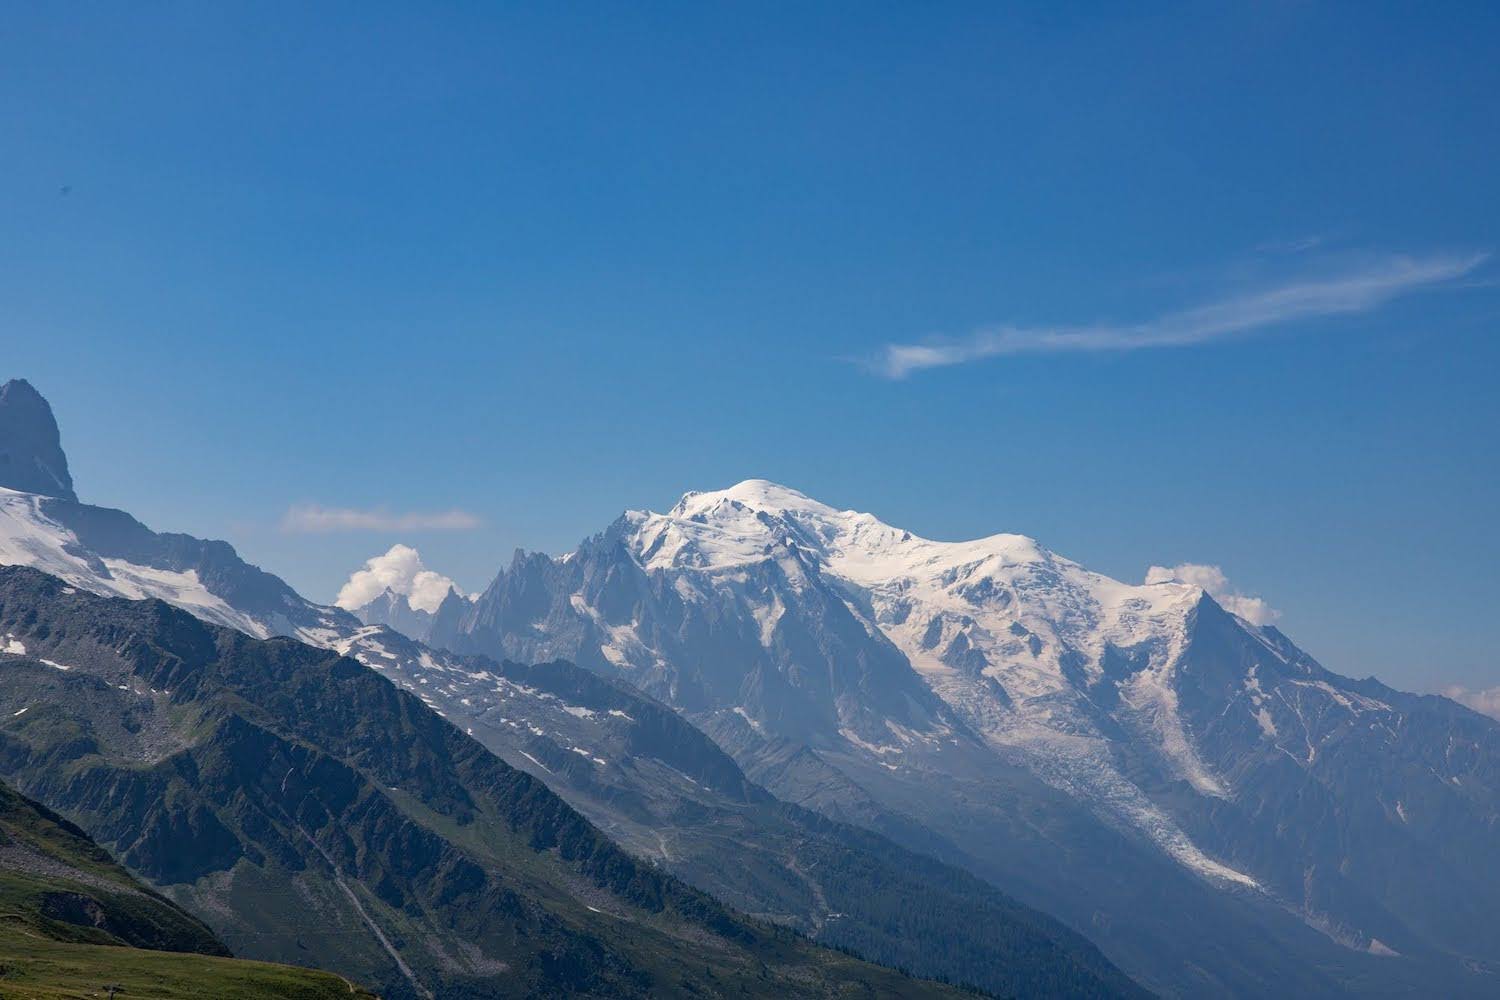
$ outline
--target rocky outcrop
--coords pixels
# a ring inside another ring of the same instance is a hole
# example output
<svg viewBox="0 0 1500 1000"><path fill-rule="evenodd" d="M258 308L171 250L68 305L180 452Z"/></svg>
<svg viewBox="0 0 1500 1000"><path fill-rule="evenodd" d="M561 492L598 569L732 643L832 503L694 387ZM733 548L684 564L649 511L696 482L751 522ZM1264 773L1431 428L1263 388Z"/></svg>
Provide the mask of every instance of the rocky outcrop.
<svg viewBox="0 0 1500 1000"><path fill-rule="evenodd" d="M0 486L19 491L76 500L73 484L60 443L59 431L50 406L37 390L24 380L11 380L0 387Z"/></svg>

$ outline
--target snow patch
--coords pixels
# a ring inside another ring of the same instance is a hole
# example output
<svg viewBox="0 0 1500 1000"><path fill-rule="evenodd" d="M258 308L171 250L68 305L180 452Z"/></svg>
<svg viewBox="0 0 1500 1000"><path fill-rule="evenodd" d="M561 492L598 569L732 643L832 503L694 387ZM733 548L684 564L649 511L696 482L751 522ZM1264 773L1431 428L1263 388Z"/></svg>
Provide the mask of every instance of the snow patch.
<svg viewBox="0 0 1500 1000"><path fill-rule="evenodd" d="M525 751L518 751L521 755L543 770L548 773L552 773L550 769L548 768L533 756Z"/></svg>
<svg viewBox="0 0 1500 1000"><path fill-rule="evenodd" d="M1272 718L1268 710L1263 707L1257 707L1255 711L1255 718L1261 730L1266 737L1274 740L1279 734Z"/></svg>
<svg viewBox="0 0 1500 1000"><path fill-rule="evenodd" d="M742 718L758 734L765 735L765 730L762 724L751 716L743 706L736 706L732 711Z"/></svg>

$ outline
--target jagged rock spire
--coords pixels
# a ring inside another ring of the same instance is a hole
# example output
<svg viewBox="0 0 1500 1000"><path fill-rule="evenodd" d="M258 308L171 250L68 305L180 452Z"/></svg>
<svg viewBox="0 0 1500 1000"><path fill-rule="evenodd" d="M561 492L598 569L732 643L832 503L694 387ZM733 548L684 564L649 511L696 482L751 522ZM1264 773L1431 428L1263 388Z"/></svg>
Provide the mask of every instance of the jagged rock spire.
<svg viewBox="0 0 1500 1000"><path fill-rule="evenodd" d="M65 455L61 447L59 431L51 409L45 398L25 379L14 379L0 387L0 487L26 492L77 500Z"/></svg>

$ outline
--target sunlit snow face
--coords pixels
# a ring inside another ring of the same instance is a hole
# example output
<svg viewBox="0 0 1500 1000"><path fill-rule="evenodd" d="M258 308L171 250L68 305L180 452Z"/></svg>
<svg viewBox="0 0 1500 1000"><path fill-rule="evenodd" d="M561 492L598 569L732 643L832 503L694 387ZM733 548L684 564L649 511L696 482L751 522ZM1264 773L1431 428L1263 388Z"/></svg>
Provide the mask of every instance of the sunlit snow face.
<svg viewBox="0 0 1500 1000"><path fill-rule="evenodd" d="M1190 580L1131 585L1095 574L1020 535L1000 534L964 542L931 541L886 524L869 514L838 510L774 483L753 479L721 491L688 494L666 514L635 512L624 519L629 547L642 570L664 576L683 600L713 601L720 617L740 615L769 651L783 623L802 612L792 602L812 571L870 631L895 645L931 690L993 747L1032 755L1043 778L1104 804L1127 822L1146 831L1179 861L1214 878L1248 883L1249 879L1210 860L1127 778L1118 772L1087 689L1102 679L1104 657L1126 649L1134 667L1122 690L1115 718L1157 754L1163 768L1207 796L1225 795L1224 783L1200 759L1179 715L1173 677L1189 618L1204 592ZM892 769L929 742L921 728L901 727L884 734L840 728L849 744ZM612 623L607 657L628 672L634 660L625 650L653 654L632 623ZM764 567L785 563L783 590L745 585ZM760 732L770 723L739 706L731 706ZM581 594L573 597L580 614L598 615ZM810 618L791 627L815 634L819 624Z"/></svg>
<svg viewBox="0 0 1500 1000"><path fill-rule="evenodd" d="M30 566L94 592L131 599L157 598L189 610L203 619L263 637L270 633L266 626L209 591L193 570L179 572L131 563L122 559L105 558L99 561L104 573L80 553L88 552L74 533L43 513L44 498L0 488L0 564Z"/></svg>

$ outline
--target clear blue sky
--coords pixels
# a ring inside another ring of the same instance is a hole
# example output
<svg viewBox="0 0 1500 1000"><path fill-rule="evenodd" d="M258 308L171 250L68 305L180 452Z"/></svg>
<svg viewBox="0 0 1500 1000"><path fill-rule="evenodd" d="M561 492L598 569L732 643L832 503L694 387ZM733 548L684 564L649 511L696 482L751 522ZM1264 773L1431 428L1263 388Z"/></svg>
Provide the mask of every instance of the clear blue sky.
<svg viewBox="0 0 1500 1000"><path fill-rule="evenodd" d="M1423 689L1500 684L1493 625L1500 602L1500 288L1500 195L1500 8L1483 4L1185 4L1082 14L984 4L660 5L5 5L0 39L0 377L27 376L55 403L81 495L133 511L151 526L222 538L323 601L361 560L401 540L468 588L480 589L515 546L562 552L628 507L666 508L682 491L764 476L937 538L1018 530L1096 569L1137 580L1151 563L1210 562L1284 612L1280 625L1332 668ZM472 512L477 529L287 533L280 525L294 504L402 513Z"/></svg>

